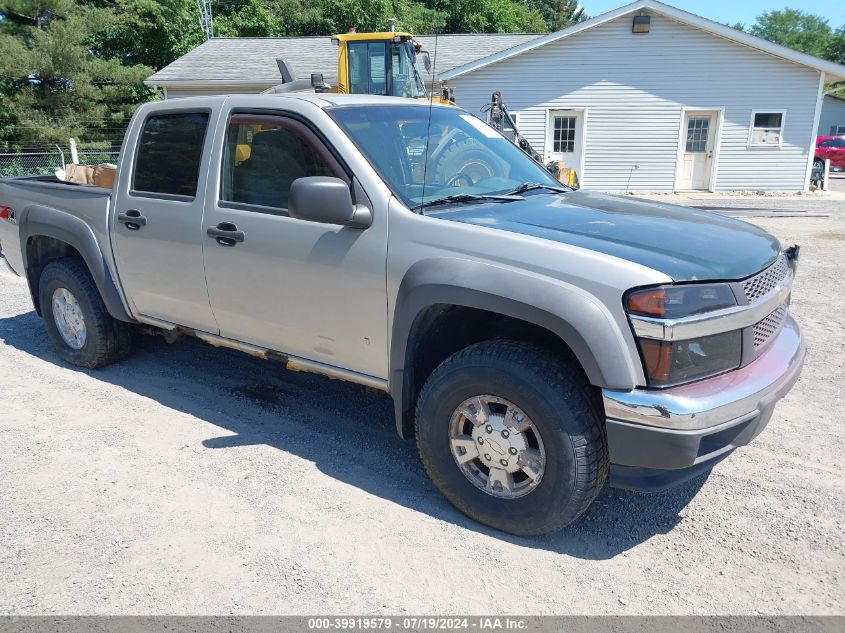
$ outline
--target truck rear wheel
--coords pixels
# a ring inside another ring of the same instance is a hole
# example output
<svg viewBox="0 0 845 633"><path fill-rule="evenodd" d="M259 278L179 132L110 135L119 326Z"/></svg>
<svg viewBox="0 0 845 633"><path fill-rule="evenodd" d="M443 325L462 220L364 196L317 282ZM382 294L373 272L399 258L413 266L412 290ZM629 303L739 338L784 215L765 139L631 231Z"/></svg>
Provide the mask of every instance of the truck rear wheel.
<svg viewBox="0 0 845 633"><path fill-rule="evenodd" d="M42 271L39 286L39 299L46 331L58 355L69 364L91 369L101 367L124 358L131 349L131 331L129 325L111 317L84 262L77 258L64 258L49 263Z"/></svg>
<svg viewBox="0 0 845 633"><path fill-rule="evenodd" d="M516 535L533 536L554 532L575 520L592 502L607 480L608 456L603 423L581 371L536 346L516 341L485 341L461 350L442 363L426 381L418 402L416 418L416 436L421 459L431 479L449 501L466 515L484 524Z"/></svg>

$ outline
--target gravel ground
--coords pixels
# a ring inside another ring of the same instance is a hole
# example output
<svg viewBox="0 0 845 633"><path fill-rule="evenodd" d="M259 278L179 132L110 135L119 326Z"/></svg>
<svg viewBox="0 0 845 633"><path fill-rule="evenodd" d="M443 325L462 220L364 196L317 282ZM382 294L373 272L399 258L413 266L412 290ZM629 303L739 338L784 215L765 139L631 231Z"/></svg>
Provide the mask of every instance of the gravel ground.
<svg viewBox="0 0 845 633"><path fill-rule="evenodd" d="M837 172L831 174L829 185L830 191L834 192L845 193L845 172Z"/></svg>
<svg viewBox="0 0 845 633"><path fill-rule="evenodd" d="M843 411L845 299L841 291L845 254L845 206L827 205L831 218L753 219L787 243L802 243L802 259L793 305L811 349L801 381L778 407L767 431L704 478L667 493L648 496L607 489L579 522L551 538L536 540L511 537L479 526L449 507L425 477L412 446L395 437L389 399L349 384L283 371L264 361L192 341L170 346L158 338L143 337L127 361L92 373L68 367L53 355L22 280L0 269L0 614L311 614L315 613L842 614L845 601L845 496Z"/></svg>

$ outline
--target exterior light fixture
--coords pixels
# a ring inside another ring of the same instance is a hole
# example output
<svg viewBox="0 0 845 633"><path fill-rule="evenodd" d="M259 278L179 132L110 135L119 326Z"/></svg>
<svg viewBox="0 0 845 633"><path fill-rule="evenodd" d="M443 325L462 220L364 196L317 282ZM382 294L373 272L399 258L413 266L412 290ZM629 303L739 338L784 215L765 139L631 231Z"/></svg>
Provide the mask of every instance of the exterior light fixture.
<svg viewBox="0 0 845 633"><path fill-rule="evenodd" d="M642 34L650 32L650 25L651 15L638 15L633 17L632 33L638 34Z"/></svg>

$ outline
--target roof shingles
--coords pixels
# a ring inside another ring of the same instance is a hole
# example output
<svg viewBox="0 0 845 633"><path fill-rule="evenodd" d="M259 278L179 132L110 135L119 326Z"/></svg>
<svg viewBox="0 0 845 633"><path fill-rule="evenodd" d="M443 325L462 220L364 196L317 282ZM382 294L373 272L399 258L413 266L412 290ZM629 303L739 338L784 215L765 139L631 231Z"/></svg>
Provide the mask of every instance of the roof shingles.
<svg viewBox="0 0 845 633"><path fill-rule="evenodd" d="M337 49L329 37L291 37L287 38L212 38L146 79L147 85L190 84L244 84L273 86L282 81L276 62L276 58L284 58L298 79L308 79L312 72L322 72L329 83L336 82ZM438 74L476 60L525 43L541 36L537 34L451 34L435 36L420 36L416 38L430 54Z"/></svg>

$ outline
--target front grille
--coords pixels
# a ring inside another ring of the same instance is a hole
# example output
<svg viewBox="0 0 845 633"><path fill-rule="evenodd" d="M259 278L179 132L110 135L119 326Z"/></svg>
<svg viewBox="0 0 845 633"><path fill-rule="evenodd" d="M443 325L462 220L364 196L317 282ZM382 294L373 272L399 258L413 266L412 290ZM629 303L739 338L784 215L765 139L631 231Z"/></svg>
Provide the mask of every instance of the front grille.
<svg viewBox="0 0 845 633"><path fill-rule="evenodd" d="M751 303L762 297L776 287L787 275L789 266L785 255L781 253L775 263L760 273L742 282L742 285L748 302Z"/></svg>
<svg viewBox="0 0 845 633"><path fill-rule="evenodd" d="M779 331L787 315L787 307L785 303L753 326L753 342L754 350L757 351L768 343Z"/></svg>

